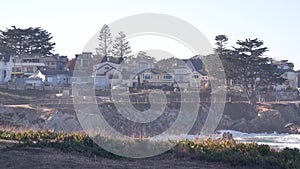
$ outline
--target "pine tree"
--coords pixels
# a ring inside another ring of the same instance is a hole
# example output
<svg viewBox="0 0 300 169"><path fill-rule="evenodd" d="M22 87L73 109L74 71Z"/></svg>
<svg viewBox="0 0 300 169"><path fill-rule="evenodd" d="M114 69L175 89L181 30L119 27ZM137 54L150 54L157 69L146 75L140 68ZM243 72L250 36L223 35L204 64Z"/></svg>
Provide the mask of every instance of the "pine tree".
<svg viewBox="0 0 300 169"><path fill-rule="evenodd" d="M231 58L230 62L232 62L234 66L235 76L234 78L241 83L243 90L248 98L251 105L256 105L256 97L258 92L263 88L277 84L283 83L284 81L276 66L271 63L269 58L265 57L262 57L267 50L268 52L268 47L263 47L264 42L256 38L257 39L247 39L243 41L239 40L237 42L238 47L233 47L234 49Z"/></svg>
<svg viewBox="0 0 300 169"><path fill-rule="evenodd" d="M110 29L108 25L104 24L102 28L99 33L100 33L98 38L99 42L99 46L100 47L96 48L97 56L103 59L104 58L106 58L112 56L112 36L110 32Z"/></svg>
<svg viewBox="0 0 300 169"><path fill-rule="evenodd" d="M228 37L225 35L217 35L215 38L216 42L216 46L215 51L218 56L220 59L225 72L227 83L227 84L231 84L233 78L234 79L237 75L235 70L235 63L231 61L232 59L232 55L233 51L227 48L226 47L226 46L228 42Z"/></svg>
<svg viewBox="0 0 300 169"><path fill-rule="evenodd" d="M112 53L113 53L115 57L125 59L128 57L132 56L131 53L131 48L128 41L126 41L126 35L121 31L115 39L113 46L113 48Z"/></svg>
<svg viewBox="0 0 300 169"><path fill-rule="evenodd" d="M214 50L216 51L218 55L224 55L226 51L225 45L227 44L228 40L227 36L225 35L219 35L215 37L217 48Z"/></svg>
<svg viewBox="0 0 300 169"><path fill-rule="evenodd" d="M51 42L52 38L53 38L49 32L39 27L34 28L30 27L26 29L22 29L15 27L17 26L12 26L11 28L7 29L4 31L0 31L0 51L7 54L14 55L20 55L24 54L31 55L39 55L44 56L53 55L52 51L53 51L55 44L56 43Z"/></svg>

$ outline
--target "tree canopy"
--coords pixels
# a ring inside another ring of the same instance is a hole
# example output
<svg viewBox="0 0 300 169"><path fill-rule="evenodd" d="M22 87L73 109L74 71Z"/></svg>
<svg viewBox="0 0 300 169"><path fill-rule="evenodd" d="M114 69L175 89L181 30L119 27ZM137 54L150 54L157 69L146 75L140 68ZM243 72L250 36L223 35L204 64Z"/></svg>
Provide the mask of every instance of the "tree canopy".
<svg viewBox="0 0 300 169"><path fill-rule="evenodd" d="M264 45L263 41L256 38L252 39L239 40L236 42L237 46L232 49L225 49L224 46L222 48L220 41L224 42L224 38L217 38L217 35L216 40L220 42L216 44L218 45L216 52L219 55L224 67L226 75L226 78L234 81L241 86L249 100L252 105L256 105L256 97L258 92L264 88L267 88L273 85L280 84L284 82L280 72L276 66L272 64L271 59L266 57L263 57L264 53L268 51L268 48L263 46Z"/></svg>
<svg viewBox="0 0 300 169"><path fill-rule="evenodd" d="M112 53L113 53L115 57L126 58L130 56L131 56L132 50L131 52L131 48L128 41L126 39L126 35L121 31L115 39L113 45Z"/></svg>
<svg viewBox="0 0 300 169"><path fill-rule="evenodd" d="M225 35L219 35L215 37L217 48L214 50L220 55L225 55L226 50L226 46L224 45L226 45L228 41L228 37Z"/></svg>
<svg viewBox="0 0 300 169"><path fill-rule="evenodd" d="M99 42L99 46L100 47L96 48L97 56L101 58L108 57L112 56L112 36L110 32L110 29L108 25L104 24L99 33L99 37L98 38Z"/></svg>
<svg viewBox="0 0 300 169"><path fill-rule="evenodd" d="M53 38L51 34L47 31L43 29L40 27L35 27L37 28L30 27L25 29L17 28L16 26L12 26L12 27L0 32L0 52L5 54L16 55L39 55L46 56L53 55L53 51L55 44L56 43L51 42L52 38Z"/></svg>

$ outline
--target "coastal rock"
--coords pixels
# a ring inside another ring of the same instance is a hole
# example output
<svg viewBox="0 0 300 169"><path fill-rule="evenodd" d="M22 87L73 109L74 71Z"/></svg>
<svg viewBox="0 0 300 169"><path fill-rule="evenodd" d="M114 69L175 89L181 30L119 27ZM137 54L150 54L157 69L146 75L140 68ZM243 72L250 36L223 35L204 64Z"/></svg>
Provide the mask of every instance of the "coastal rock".
<svg viewBox="0 0 300 169"><path fill-rule="evenodd" d="M56 111L48 117L45 122L40 125L43 128L50 129L56 131L63 131L68 132L77 131L81 131L82 129L75 115L68 114L58 111Z"/></svg>
<svg viewBox="0 0 300 169"><path fill-rule="evenodd" d="M281 113L277 110L271 109L267 109L269 110L266 110L258 112L258 117L261 121L268 122L276 123L276 125L278 125L284 123L284 120Z"/></svg>
<svg viewBox="0 0 300 169"><path fill-rule="evenodd" d="M300 111L299 104L293 104L289 103L287 104L274 104L273 103L272 108L278 110L282 115L282 116L286 122L295 123L300 123Z"/></svg>
<svg viewBox="0 0 300 169"><path fill-rule="evenodd" d="M47 129L57 131L63 131L67 132L76 131L80 131L82 130L78 121L75 114L71 114L58 111L54 109L37 109L25 107L0 107L0 122L1 128L15 129L19 128L23 130L29 129L38 130Z"/></svg>
<svg viewBox="0 0 300 169"><path fill-rule="evenodd" d="M225 109L218 127L217 130L234 130L249 133L259 133L266 132L271 133L275 132L280 133L294 133L300 134L299 130L300 120L300 109L298 103L276 103L270 104L266 103L258 105L255 109L248 104L244 103L229 103L225 105ZM77 118L74 108L70 107L60 108L42 108L20 107L14 107L2 106L0 109L0 126L2 127L27 129L28 128L39 130L42 129L48 129L58 131L64 131L69 132L82 130ZM139 135L140 132L147 137L159 134L170 128L174 123L178 117L179 111L171 107L166 107L165 112L160 117L149 124L145 124L137 125L125 119L121 114L117 113L116 108L110 105L100 107L100 111L105 118L106 121L124 134L129 135ZM189 134L199 134L203 126L207 119L208 113L210 109L210 104L205 103L201 103L196 121ZM188 111L181 113L184 115L188 115ZM294 125L286 125L291 123Z"/></svg>
<svg viewBox="0 0 300 169"><path fill-rule="evenodd" d="M254 108L250 105L247 103L226 103L224 109L224 113L222 114L229 116L233 120L238 120L244 118L247 120L250 120L256 118L257 115Z"/></svg>
<svg viewBox="0 0 300 169"><path fill-rule="evenodd" d="M257 114L257 118L250 121L248 126L249 130L249 131L246 132L252 132L256 133L267 132L271 133L276 132L280 132L280 133L285 131L284 126L286 123L286 122L282 115L278 110L272 109L261 109Z"/></svg>
<svg viewBox="0 0 300 169"><path fill-rule="evenodd" d="M225 132L221 134L220 137L215 140L221 142L226 141L231 141L235 142L235 141L232 134L229 132Z"/></svg>
<svg viewBox="0 0 300 169"><path fill-rule="evenodd" d="M249 126L249 125L246 119L244 118L238 120L234 120L230 128L237 131L243 131L243 132L247 130L248 130Z"/></svg>
<svg viewBox="0 0 300 169"><path fill-rule="evenodd" d="M289 133L292 134L300 134L300 126L296 124L292 123L289 123L285 125L285 128L287 128Z"/></svg>

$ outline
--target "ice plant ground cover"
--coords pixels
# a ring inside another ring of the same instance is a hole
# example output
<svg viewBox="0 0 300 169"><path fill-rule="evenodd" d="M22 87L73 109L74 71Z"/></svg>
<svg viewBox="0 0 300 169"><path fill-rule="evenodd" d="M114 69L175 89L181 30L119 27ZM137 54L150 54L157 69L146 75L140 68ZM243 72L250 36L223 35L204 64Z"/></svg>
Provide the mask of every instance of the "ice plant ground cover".
<svg viewBox="0 0 300 169"><path fill-rule="evenodd" d="M255 143L243 143L231 141L218 142L218 141L211 139L202 140L196 139L192 141L187 139L185 140L178 140L177 146L164 153L166 154L170 154L179 159L189 157L197 160L201 160L228 163L234 166L262 166L266 168L296 169L300 167L300 156L299 149L295 149L285 148L281 150L272 149L269 145L262 145ZM74 151L83 153L89 156L94 156L94 155L118 160L119 159L125 159L124 157L120 157L106 151L93 142L93 140L84 133L73 133L69 134L62 132L53 132L48 130L42 131L31 131L19 132L0 130L0 139L9 140L15 140L20 142L14 146L19 147L47 147L56 148L67 152ZM118 144L116 145L126 146L129 144L135 144L143 139L148 139L146 138L137 138L136 141L127 142L126 140L119 140L97 136L93 139L102 139L112 143L111 145ZM147 146L151 146L151 144L159 144L163 146L167 145L169 141L154 141L148 140Z"/></svg>

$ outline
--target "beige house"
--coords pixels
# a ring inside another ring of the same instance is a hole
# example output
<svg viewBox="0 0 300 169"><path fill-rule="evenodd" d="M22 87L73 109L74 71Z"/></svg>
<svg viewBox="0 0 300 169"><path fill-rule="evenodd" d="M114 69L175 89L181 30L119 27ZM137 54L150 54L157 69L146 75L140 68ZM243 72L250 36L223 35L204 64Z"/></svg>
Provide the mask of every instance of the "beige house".
<svg viewBox="0 0 300 169"><path fill-rule="evenodd" d="M203 73L201 73L197 71L194 71L190 74L189 79L189 87L193 89L197 89L205 87L207 87L209 82L209 79L207 75Z"/></svg>
<svg viewBox="0 0 300 169"><path fill-rule="evenodd" d="M171 86L173 83L174 82L173 75L164 71L154 68L149 68L151 69L146 69L141 72L137 74L138 78L138 81L140 85L145 86L145 85L150 86L159 86L166 85Z"/></svg>

